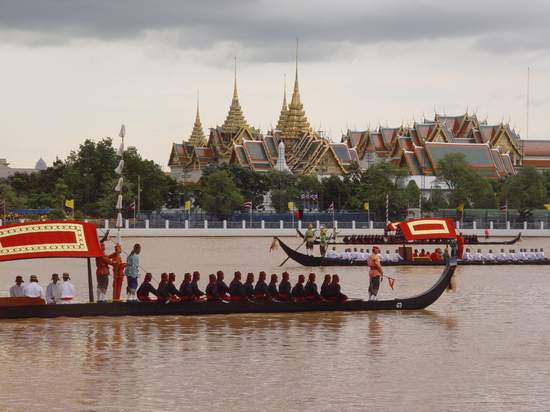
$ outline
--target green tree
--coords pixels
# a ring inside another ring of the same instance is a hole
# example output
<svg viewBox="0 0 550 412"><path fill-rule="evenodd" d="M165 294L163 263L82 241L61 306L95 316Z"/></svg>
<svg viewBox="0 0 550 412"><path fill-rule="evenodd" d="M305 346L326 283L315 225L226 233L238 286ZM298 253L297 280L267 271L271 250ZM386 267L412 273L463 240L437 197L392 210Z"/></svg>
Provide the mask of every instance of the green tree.
<svg viewBox="0 0 550 412"><path fill-rule="evenodd" d="M464 155L460 153L449 154L439 161L437 169L438 178L446 183L451 192L449 196L450 206L455 208L463 202L467 207L490 208L495 208L497 205L496 196L490 183L474 171L469 165Z"/></svg>
<svg viewBox="0 0 550 412"><path fill-rule="evenodd" d="M24 205L24 199L18 196L15 190L5 181L0 180L0 214L3 214L4 210L9 211L9 210L22 208Z"/></svg>
<svg viewBox="0 0 550 412"><path fill-rule="evenodd" d="M417 208L419 205L421 192L418 186L414 180L410 180L407 185L405 189L405 197L409 208Z"/></svg>
<svg viewBox="0 0 550 412"><path fill-rule="evenodd" d="M516 175L509 176L504 182L501 194L501 199L506 202L510 208L517 209L522 220L528 218L531 214L532 210L538 208L542 208L547 198L545 183L543 175L532 166L522 167Z"/></svg>
<svg viewBox="0 0 550 412"><path fill-rule="evenodd" d="M201 191L201 195L200 204L201 208L221 219L229 217L236 209L240 208L243 202L243 197L227 171L222 170L218 170L210 173L200 179Z"/></svg>

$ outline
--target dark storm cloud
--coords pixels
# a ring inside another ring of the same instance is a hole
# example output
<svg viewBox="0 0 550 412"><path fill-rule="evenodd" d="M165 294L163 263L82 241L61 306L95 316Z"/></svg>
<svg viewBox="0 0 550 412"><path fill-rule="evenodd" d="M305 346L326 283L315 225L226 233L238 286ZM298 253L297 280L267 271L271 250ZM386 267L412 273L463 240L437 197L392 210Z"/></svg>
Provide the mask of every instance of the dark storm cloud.
<svg viewBox="0 0 550 412"><path fill-rule="evenodd" d="M245 57L268 61L289 60L288 46L298 37L307 44L302 59L318 59L329 53L335 53L342 47L390 42L408 43L414 41L428 39L464 38L482 49L502 53L546 49L550 48L549 37L550 1L540 0L508 2L500 0L475 1L467 0L374 1L362 0L318 1L210 0L196 1L166 0L162 1L142 0L0 0L0 31L7 35L9 41L37 45L61 43L80 39L119 40L135 39L147 35L153 38L166 39L181 49L208 49L223 42L239 44L245 51Z"/></svg>

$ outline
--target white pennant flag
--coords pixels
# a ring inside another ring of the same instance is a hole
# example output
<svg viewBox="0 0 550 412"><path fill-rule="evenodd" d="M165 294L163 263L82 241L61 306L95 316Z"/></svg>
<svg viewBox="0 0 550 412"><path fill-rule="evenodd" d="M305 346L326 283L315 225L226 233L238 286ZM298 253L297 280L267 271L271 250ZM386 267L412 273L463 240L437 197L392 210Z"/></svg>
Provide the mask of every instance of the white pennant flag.
<svg viewBox="0 0 550 412"><path fill-rule="evenodd" d="M116 207L116 209L121 210L122 208L122 199L123 199L121 194L119 194L118 197Z"/></svg>
<svg viewBox="0 0 550 412"><path fill-rule="evenodd" d="M121 176L118 180L118 182L114 190L119 193L122 191L123 179Z"/></svg>
<svg viewBox="0 0 550 412"><path fill-rule="evenodd" d="M121 159L116 169L115 168L115 173L119 175L123 174L122 173L123 168L124 164L124 160Z"/></svg>
<svg viewBox="0 0 550 412"><path fill-rule="evenodd" d="M117 220L116 227L118 228L122 228L123 226L123 218L121 213L119 212L117 215Z"/></svg>
<svg viewBox="0 0 550 412"><path fill-rule="evenodd" d="M125 125L123 124L122 123L121 128L119 133L119 137L124 138L125 136Z"/></svg>
<svg viewBox="0 0 550 412"><path fill-rule="evenodd" d="M118 157L123 157L124 151L124 144L122 141L118 149L117 154Z"/></svg>

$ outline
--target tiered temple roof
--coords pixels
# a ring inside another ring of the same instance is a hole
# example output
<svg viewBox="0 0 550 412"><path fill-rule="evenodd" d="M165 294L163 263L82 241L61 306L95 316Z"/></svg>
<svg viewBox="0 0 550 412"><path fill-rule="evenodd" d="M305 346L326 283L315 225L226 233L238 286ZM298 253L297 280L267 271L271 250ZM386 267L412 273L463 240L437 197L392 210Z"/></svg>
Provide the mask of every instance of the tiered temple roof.
<svg viewBox="0 0 550 412"><path fill-rule="evenodd" d="M288 111L289 111L287 103L286 92L286 87L285 85L284 96L282 106L279 117L278 122L276 127L278 131L282 131L285 126L286 123L288 118Z"/></svg>
<svg viewBox="0 0 550 412"><path fill-rule="evenodd" d="M433 120L424 119L421 123L414 123L413 127L382 128L372 131L350 131L341 139L348 147L357 149L360 167L368 167L373 161L386 160L407 168L410 175L427 174L434 174L442 153L463 153L474 169L487 176L497 177L516 172L513 165L518 165L521 158L520 136L507 124L491 125L478 121L477 116L466 114L458 116L443 116L436 114Z"/></svg>
<svg viewBox="0 0 550 412"><path fill-rule="evenodd" d="M234 134L238 133L240 129L249 127L246 121L239 102L237 88L237 79L236 70L235 68L234 82L233 95L231 104L226 118L222 126L222 129L224 133Z"/></svg>
<svg viewBox="0 0 550 412"><path fill-rule="evenodd" d="M206 139L201 122L200 118L198 102L197 104L196 117L191 135L189 139L189 144L194 147L204 147L207 143Z"/></svg>

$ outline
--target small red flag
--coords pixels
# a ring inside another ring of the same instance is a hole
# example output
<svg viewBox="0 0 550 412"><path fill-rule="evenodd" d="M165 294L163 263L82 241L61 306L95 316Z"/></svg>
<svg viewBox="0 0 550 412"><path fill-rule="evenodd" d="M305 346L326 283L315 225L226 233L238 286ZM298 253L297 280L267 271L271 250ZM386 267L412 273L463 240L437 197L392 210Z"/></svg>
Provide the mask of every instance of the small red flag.
<svg viewBox="0 0 550 412"><path fill-rule="evenodd" d="M388 277L388 283L391 289L394 290L395 280L396 279L392 278Z"/></svg>

